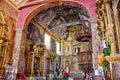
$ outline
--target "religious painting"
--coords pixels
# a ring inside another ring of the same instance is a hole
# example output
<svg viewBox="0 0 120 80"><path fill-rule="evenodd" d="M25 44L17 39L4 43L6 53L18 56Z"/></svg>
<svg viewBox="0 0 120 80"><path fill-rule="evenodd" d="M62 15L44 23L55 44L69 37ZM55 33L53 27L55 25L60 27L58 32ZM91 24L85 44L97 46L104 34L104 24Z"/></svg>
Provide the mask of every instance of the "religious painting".
<svg viewBox="0 0 120 80"><path fill-rule="evenodd" d="M35 57L34 60L34 64L33 71L34 69L34 74L36 77L39 73L39 58Z"/></svg>
<svg viewBox="0 0 120 80"><path fill-rule="evenodd" d="M40 29L33 24L31 22L28 27L28 30L27 39L30 40L35 43L39 43L43 42L43 37L42 32L39 30Z"/></svg>
<svg viewBox="0 0 120 80"><path fill-rule="evenodd" d="M51 51L55 53L56 53L56 46L57 48L55 40L53 39L51 39Z"/></svg>

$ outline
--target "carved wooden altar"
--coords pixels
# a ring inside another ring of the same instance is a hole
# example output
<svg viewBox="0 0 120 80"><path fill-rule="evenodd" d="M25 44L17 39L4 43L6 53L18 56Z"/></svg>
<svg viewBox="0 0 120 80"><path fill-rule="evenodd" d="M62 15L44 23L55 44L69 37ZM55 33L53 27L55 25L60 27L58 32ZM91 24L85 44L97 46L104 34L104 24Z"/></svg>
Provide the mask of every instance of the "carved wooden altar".
<svg viewBox="0 0 120 80"><path fill-rule="evenodd" d="M32 75L32 71L33 73L32 69L33 59L34 55L33 50L34 52L33 48L33 44L32 44L27 47L29 47L26 51L26 55L25 53L26 58L26 62L25 67L26 65L25 69L25 73L27 77L33 76Z"/></svg>
<svg viewBox="0 0 120 80"><path fill-rule="evenodd" d="M41 75L42 77L43 73L43 63L42 62L44 61L42 61L44 54L44 45L39 43L35 43L37 44L29 44L28 48L29 46L29 48L26 52L26 66L25 73L27 77L36 76Z"/></svg>

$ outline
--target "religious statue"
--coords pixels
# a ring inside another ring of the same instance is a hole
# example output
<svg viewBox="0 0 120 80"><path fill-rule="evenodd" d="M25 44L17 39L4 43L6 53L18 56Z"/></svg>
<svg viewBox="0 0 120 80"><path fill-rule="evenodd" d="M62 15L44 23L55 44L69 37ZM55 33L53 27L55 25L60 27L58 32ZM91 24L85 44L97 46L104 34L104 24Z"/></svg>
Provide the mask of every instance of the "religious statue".
<svg viewBox="0 0 120 80"><path fill-rule="evenodd" d="M34 50L35 56L39 56L40 51L41 49L39 44L35 44L34 46Z"/></svg>
<svg viewBox="0 0 120 80"><path fill-rule="evenodd" d="M14 80L14 69L12 68L14 68L12 64L12 61L10 61L5 67L5 72L4 79L7 80Z"/></svg>
<svg viewBox="0 0 120 80"><path fill-rule="evenodd" d="M34 48L33 46L34 50L35 56L39 57L41 52L44 50L44 46L40 43L38 43L34 44Z"/></svg>
<svg viewBox="0 0 120 80"><path fill-rule="evenodd" d="M35 60L34 58L34 69L33 67L35 76L39 75L39 65L36 58Z"/></svg>
<svg viewBox="0 0 120 80"><path fill-rule="evenodd" d="M2 12L0 12L0 16L1 20L0 23L0 38L2 38L6 37L6 33L8 29L8 28L5 22Z"/></svg>

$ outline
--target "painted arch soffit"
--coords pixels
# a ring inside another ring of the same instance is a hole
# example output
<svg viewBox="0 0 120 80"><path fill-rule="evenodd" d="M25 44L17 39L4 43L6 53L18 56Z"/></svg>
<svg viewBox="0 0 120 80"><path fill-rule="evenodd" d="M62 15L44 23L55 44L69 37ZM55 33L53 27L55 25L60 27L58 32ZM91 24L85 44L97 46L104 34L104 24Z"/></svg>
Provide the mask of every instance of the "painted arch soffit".
<svg viewBox="0 0 120 80"><path fill-rule="evenodd" d="M19 16L23 17L22 20L21 24L22 22L21 26L26 26L27 24L27 27L30 21L30 18L32 18L40 11L44 9L46 9L52 6L52 7L56 5L58 5L59 1L55 2L57 3L51 3L50 5L50 3L41 6L37 6L39 5L45 3L45 1L42 3L41 2L43 1L38 1L35 3L33 3L29 5L24 6L20 8L18 9L20 9L19 14ZM92 15L94 14L97 15L94 13L94 9L90 8L92 9L88 9L91 7L88 7L92 5L93 6L94 4L94 0L93 1L91 5L91 2L89 2L89 0L88 1L87 3L85 3L86 1L82 0L78 1L80 0L69 0L71 1L67 0L61 0L62 2L63 3L69 5L73 5L74 4L75 5L74 6L78 6L78 7L82 5L82 7L86 9L86 10L89 14L91 18L92 18L96 17ZM21 17L19 20L21 21ZM89 3L90 3L90 4L86 4ZM20 15L23 14L25 15ZM18 27L20 26L19 24ZM49 2L49 0L47 1ZM32 9L32 13L31 11ZM75 4L74 3L77 3ZM44 8L41 8L42 7ZM25 11L26 10L28 11Z"/></svg>

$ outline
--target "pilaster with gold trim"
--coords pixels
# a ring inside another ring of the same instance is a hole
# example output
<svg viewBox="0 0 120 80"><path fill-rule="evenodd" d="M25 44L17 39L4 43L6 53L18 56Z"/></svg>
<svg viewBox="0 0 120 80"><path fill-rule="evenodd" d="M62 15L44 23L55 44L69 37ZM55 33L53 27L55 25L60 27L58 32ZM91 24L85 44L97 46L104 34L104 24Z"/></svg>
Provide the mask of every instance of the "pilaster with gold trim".
<svg viewBox="0 0 120 80"><path fill-rule="evenodd" d="M110 1L108 0L107 0L105 2L107 17L108 22L107 26L108 24L107 28L108 26L106 34L107 38L108 37L110 44L111 48L111 52L110 56L107 56L106 59L110 62L120 61L120 56L118 53L117 55L116 49L115 36L114 31L114 27L115 27L113 23L113 22L112 18L113 20L112 13L112 9L110 5Z"/></svg>

